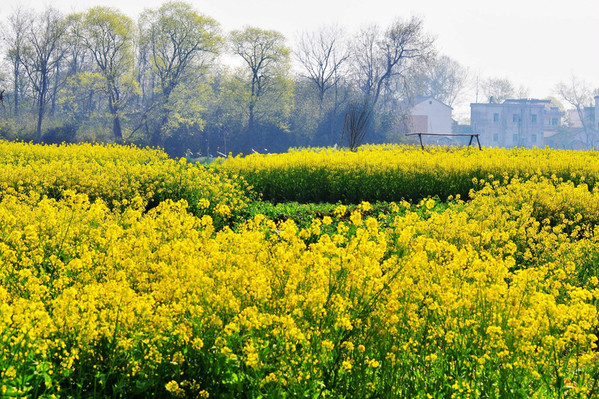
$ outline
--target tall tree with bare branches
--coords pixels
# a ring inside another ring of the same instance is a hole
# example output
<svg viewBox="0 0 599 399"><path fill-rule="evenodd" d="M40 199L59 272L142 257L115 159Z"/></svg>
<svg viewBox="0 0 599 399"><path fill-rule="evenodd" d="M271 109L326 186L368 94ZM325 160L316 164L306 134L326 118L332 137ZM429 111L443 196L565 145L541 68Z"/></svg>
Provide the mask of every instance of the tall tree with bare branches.
<svg viewBox="0 0 599 399"><path fill-rule="evenodd" d="M353 50L353 68L357 83L359 87L372 106L376 105L385 86L391 78L406 75L414 63L420 63L428 61L434 56L433 39L424 33L422 20L415 17L407 21L397 19L383 32L378 25L371 25L361 30L354 41Z"/></svg>
<svg viewBox="0 0 599 399"><path fill-rule="evenodd" d="M64 43L66 28L65 20L60 12L52 8L48 8L30 20L26 30L26 44L22 56L22 64L31 84L36 96L37 118L36 137L38 141L42 142L42 122L45 114L48 97L52 84L56 84L54 76L58 71L58 65L64 55Z"/></svg>
<svg viewBox="0 0 599 399"><path fill-rule="evenodd" d="M422 69L421 73L416 73L411 80L411 84L413 87L412 91L417 94L432 97L450 106L454 105L466 86L468 77L468 70L454 60L447 56L443 55L436 58Z"/></svg>
<svg viewBox="0 0 599 399"><path fill-rule="evenodd" d="M295 54L297 59L301 64L305 71L304 76L312 82L318 91L319 106L322 111L325 94L337 85L342 77L342 69L349 57L349 52L343 38L343 32L336 26L329 27L324 27L315 32L307 33L303 33L299 41Z"/></svg>
<svg viewBox="0 0 599 399"><path fill-rule="evenodd" d="M18 7L9 15L7 24L3 29L3 41L7 50L7 58L12 69L12 104L15 116L19 115L19 110L24 77L23 64L23 55L26 45L26 30L31 24L30 20L33 18L33 15L22 7Z"/></svg>

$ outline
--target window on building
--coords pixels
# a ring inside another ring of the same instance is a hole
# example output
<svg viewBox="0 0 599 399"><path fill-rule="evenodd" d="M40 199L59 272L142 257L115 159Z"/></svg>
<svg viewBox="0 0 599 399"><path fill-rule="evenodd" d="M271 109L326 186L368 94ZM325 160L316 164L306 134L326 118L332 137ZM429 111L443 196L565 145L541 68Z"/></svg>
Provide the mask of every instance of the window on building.
<svg viewBox="0 0 599 399"><path fill-rule="evenodd" d="M513 134L513 143L517 143L518 141L518 134Z"/></svg>
<svg viewBox="0 0 599 399"><path fill-rule="evenodd" d="M430 106L432 104L432 100L430 100L429 103Z"/></svg>
<svg viewBox="0 0 599 399"><path fill-rule="evenodd" d="M558 122L558 119L556 118L552 118L551 123L552 126L557 126Z"/></svg>
<svg viewBox="0 0 599 399"><path fill-rule="evenodd" d="M494 113L493 116L493 120L494 122L498 122L499 120L499 115L498 113Z"/></svg>
<svg viewBox="0 0 599 399"><path fill-rule="evenodd" d="M537 141L537 136L536 134L532 134L531 137L531 141L532 143L536 143Z"/></svg>
<svg viewBox="0 0 599 399"><path fill-rule="evenodd" d="M493 142L498 142L498 134L493 134Z"/></svg>
<svg viewBox="0 0 599 399"><path fill-rule="evenodd" d="M514 123L518 122L519 119L518 114L513 114L513 121Z"/></svg>
<svg viewBox="0 0 599 399"><path fill-rule="evenodd" d="M532 114L531 116L532 120L532 123L536 123L537 121L537 116L536 114Z"/></svg>

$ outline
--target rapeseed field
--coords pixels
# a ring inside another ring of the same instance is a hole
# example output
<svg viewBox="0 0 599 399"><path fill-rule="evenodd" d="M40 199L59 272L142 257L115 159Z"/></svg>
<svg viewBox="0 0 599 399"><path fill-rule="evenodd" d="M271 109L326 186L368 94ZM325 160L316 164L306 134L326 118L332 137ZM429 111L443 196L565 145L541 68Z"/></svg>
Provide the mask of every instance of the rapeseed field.
<svg viewBox="0 0 599 399"><path fill-rule="evenodd" d="M472 189L480 189L488 179L503 181L516 177L527 179L533 176L557 177L577 184L586 183L592 190L595 186L599 175L599 154L595 152L583 152L547 149L530 150L521 148L508 149L486 148L482 151L472 148L427 147L426 151L417 150L410 145L364 145L355 152L330 148L296 149L284 154L253 154L243 157L230 157L224 160L222 166L225 170L242 175L266 200L278 202L291 201L307 202L358 203L362 201L395 201L402 199L417 202L424 198L436 196L443 200L458 195L465 199Z"/></svg>
<svg viewBox="0 0 599 399"><path fill-rule="evenodd" d="M343 175L335 169L333 150L294 152L290 154L230 159L214 170L166 158L160 151L114 146L42 146L0 142L4 156L0 173L0 397L209 397L460 398L591 398L599 396L599 359L597 352L599 281L599 192L593 188L597 173L594 154L541 150L487 151L495 156L458 151L426 154L403 147L399 152L422 175L428 166L428 185L461 173L472 187L467 193L435 193L416 200L407 195L389 194L385 208L364 200L337 204L333 211L315 215L305 227L289 219L277 221L246 211L255 194L233 174L248 176L284 166L286 157L306 156L296 176L309 179L308 169L330 156L313 190ZM366 148L340 162L352 171L374 186L378 168L401 180L406 170L394 163L393 149L383 146ZM358 161L362 151L378 161Z"/></svg>

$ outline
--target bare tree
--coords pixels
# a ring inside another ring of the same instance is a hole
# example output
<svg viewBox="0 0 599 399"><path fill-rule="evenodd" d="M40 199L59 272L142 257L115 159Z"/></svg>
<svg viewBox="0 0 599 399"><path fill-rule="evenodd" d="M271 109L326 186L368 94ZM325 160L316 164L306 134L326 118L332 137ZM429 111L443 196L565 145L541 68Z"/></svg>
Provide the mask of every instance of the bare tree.
<svg viewBox="0 0 599 399"><path fill-rule="evenodd" d="M509 98L515 96L516 92L515 88L512 84L508 79L498 78L489 78L482 83L482 87L483 91L487 97L489 102L495 102L500 103Z"/></svg>
<svg viewBox="0 0 599 399"><path fill-rule="evenodd" d="M460 95L464 90L466 86L468 78L468 69L460 65L459 63L447 56L443 55L436 58L422 68L421 72L416 74L411 80L411 85L414 86L413 92L419 95L428 96L432 97L452 107Z"/></svg>
<svg viewBox="0 0 599 399"><path fill-rule="evenodd" d="M521 85L520 85L517 91L517 95L518 99L525 99L530 98L530 90L527 86Z"/></svg>
<svg viewBox="0 0 599 399"><path fill-rule="evenodd" d="M14 11L8 18L8 23L4 30L3 41L7 48L7 58L12 69L12 84L13 88L12 95L12 104L15 116L19 114L19 108L24 77L23 64L23 54L26 43L26 30L30 23L32 17L31 13L21 7L17 7Z"/></svg>
<svg viewBox="0 0 599 399"><path fill-rule="evenodd" d="M48 8L33 19L30 19L25 32L25 45L21 58L23 67L36 95L37 117L36 137L38 141L42 141L41 128L51 87L56 81L54 77L58 69L58 65L64 54L64 48L62 44L66 29L65 21L60 12L52 8Z"/></svg>
<svg viewBox="0 0 599 399"><path fill-rule="evenodd" d="M297 59L302 65L306 72L305 77L314 83L318 91L319 107L322 110L325 95L329 90L337 85L342 76L341 69L349 57L349 52L343 41L343 32L337 26L331 26L322 28L316 32L302 34L295 54Z"/></svg>
<svg viewBox="0 0 599 399"><path fill-rule="evenodd" d="M434 54L433 39L424 33L422 20L415 17L407 21L396 20L384 32L375 24L361 30L357 37L353 47L353 55L354 71L358 85L373 107L377 103L382 91L391 78L395 76L405 76L414 63L427 62Z"/></svg>
<svg viewBox="0 0 599 399"><path fill-rule="evenodd" d="M349 147L351 151L356 151L357 147L364 141L368 126L371 120L373 110L370 104L366 100L362 103L356 102L349 103L344 120L343 131L341 138L341 147L343 144L344 136L347 136Z"/></svg>
<svg viewBox="0 0 599 399"><path fill-rule="evenodd" d="M586 139L587 146L592 147L594 144L596 138L597 132L592 123L592 117L590 112L585 112L585 108L592 106L593 96L599 94L597 90L593 90L590 88L588 83L572 75L571 80L568 84L561 82L557 85L555 90L557 94L573 107L574 107L580 120Z"/></svg>

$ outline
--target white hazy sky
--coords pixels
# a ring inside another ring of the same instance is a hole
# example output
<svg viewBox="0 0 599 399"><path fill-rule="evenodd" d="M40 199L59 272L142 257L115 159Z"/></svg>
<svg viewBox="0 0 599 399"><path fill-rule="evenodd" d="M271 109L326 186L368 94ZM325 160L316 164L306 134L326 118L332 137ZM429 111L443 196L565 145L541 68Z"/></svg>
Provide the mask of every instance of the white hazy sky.
<svg viewBox="0 0 599 399"><path fill-rule="evenodd" d="M593 0L394 0L187 0L200 12L217 20L225 31L249 25L281 31L292 45L300 32L314 30L324 25L335 23L352 32L367 24L377 23L384 27L396 18L421 17L424 21L425 30L435 38L438 50L470 69L471 76L507 78L517 87L523 86L529 88L531 97L543 98L554 94L554 87L558 82L571 80L572 74L584 80L593 88L599 88L599 1ZM115 7L135 19L145 8L157 8L164 0L18 0L0 0L0 21L4 21L17 4L40 10L50 4L64 12L81 11L96 5ZM464 101L462 112L467 110L469 103L475 101L474 90Z"/></svg>

